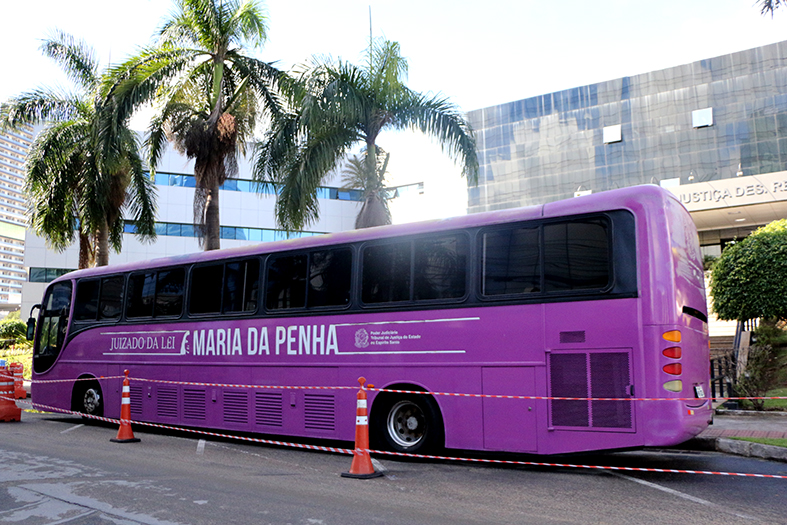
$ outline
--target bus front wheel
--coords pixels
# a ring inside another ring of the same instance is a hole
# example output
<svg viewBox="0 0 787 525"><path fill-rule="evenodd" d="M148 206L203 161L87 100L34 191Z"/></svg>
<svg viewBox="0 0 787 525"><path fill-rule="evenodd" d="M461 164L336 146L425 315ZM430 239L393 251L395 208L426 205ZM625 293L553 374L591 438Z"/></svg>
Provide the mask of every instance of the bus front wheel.
<svg viewBox="0 0 787 525"><path fill-rule="evenodd" d="M103 415L103 396L101 388L97 381L79 381L75 387L72 399L72 410L85 414L102 417Z"/></svg>
<svg viewBox="0 0 787 525"><path fill-rule="evenodd" d="M382 402L375 412L374 424L377 441L388 449L400 452L413 453L437 452L442 446L442 437L443 433L442 420L438 407L432 398L424 395L413 395L393 396L389 395L378 399L376 403Z"/></svg>

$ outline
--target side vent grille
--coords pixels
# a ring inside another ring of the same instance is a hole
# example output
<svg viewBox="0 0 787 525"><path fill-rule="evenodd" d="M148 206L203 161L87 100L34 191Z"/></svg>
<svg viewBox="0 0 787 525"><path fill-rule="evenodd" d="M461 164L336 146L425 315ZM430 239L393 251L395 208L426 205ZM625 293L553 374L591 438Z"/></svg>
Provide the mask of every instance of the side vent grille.
<svg viewBox="0 0 787 525"><path fill-rule="evenodd" d="M629 354L620 352L590 353L591 377L591 398L624 398L629 397L630 373ZM630 401L591 401L591 408L593 427L616 428L628 428L632 426Z"/></svg>
<svg viewBox="0 0 787 525"><path fill-rule="evenodd" d="M142 385L138 385L130 384L130 411L132 415L136 415L138 416L142 415L143 388Z"/></svg>
<svg viewBox="0 0 787 525"><path fill-rule="evenodd" d="M224 421L230 423L247 424L249 419L248 414L248 393L243 391L225 391L223 395L224 403Z"/></svg>
<svg viewBox="0 0 787 525"><path fill-rule="evenodd" d="M551 425L555 427L578 427L602 429L631 429L633 425L630 401L596 401L592 398L625 398L630 397L631 374L629 353L625 352L590 352L586 353L552 353L550 360L550 396L555 397L569 397L590 398L590 400L550 400Z"/></svg>
<svg viewBox="0 0 787 525"><path fill-rule="evenodd" d="M187 419L204 421L206 417L206 393L204 389L194 389L184 388L184 418Z"/></svg>
<svg viewBox="0 0 787 525"><path fill-rule="evenodd" d="M585 331L563 331L565 332L560 332L559 337L560 343L564 344L577 343L584 343L586 339L585 336Z"/></svg>
<svg viewBox="0 0 787 525"><path fill-rule="evenodd" d="M260 392L255 392L255 423L258 425L264 425L268 426L281 427L283 423L282 410L283 412L282 393Z"/></svg>
<svg viewBox="0 0 787 525"><path fill-rule="evenodd" d="M161 417L178 418L178 392L177 387L160 387L157 392L156 396L157 400L157 416Z"/></svg>
<svg viewBox="0 0 787 525"><path fill-rule="evenodd" d="M311 429L331 431L335 431L335 404L334 395L320 394L304 394L305 428Z"/></svg>

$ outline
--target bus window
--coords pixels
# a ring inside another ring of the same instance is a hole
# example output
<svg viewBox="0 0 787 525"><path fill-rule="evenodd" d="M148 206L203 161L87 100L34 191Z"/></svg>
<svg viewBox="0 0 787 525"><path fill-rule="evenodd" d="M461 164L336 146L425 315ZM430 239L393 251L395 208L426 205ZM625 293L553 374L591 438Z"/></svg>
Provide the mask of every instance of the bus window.
<svg viewBox="0 0 787 525"><path fill-rule="evenodd" d="M185 271L181 268L170 270L158 272L156 288L156 294L154 314L155 317L164 316L179 316L182 311L183 296L185 276Z"/></svg>
<svg viewBox="0 0 787 525"><path fill-rule="evenodd" d="M227 263L224 278L224 312L241 312L256 311L259 286L259 260L256 259Z"/></svg>
<svg viewBox="0 0 787 525"><path fill-rule="evenodd" d="M40 373L44 372L52 366L57 358L64 342L68 324L68 319L71 302L71 296L72 286L70 282L61 282L53 285L48 289L43 303L43 307L40 313L39 334L35 347L33 363L35 372Z"/></svg>
<svg viewBox="0 0 787 525"><path fill-rule="evenodd" d="M388 244L369 246L363 249L362 292L362 302L367 303L377 303L405 301L410 299L411 262L411 242L399 242Z"/></svg>
<svg viewBox="0 0 787 525"><path fill-rule="evenodd" d="M278 309L301 308L305 307L307 260L307 255L297 255L293 256L283 256L272 258L268 270L267 278L266 305L267 309Z"/></svg>
<svg viewBox="0 0 787 525"><path fill-rule="evenodd" d="M308 307L341 306L348 304L350 300L352 261L352 251L348 248L329 250L317 251L310 253L308 303Z"/></svg>
<svg viewBox="0 0 787 525"><path fill-rule="evenodd" d="M547 292L556 291L591 289L603 289L609 284L610 264L607 222L600 219L589 219L553 224L544 225L544 251L545 287Z"/></svg>
<svg viewBox="0 0 787 525"><path fill-rule="evenodd" d="M496 295L537 293L541 291L540 277L539 236L539 227L520 228L514 228L497 230L483 234L482 263L483 272L482 291L483 295L492 296Z"/></svg>
<svg viewBox="0 0 787 525"><path fill-rule="evenodd" d="M465 295L466 287L466 276L468 245L467 237L463 235L452 235L443 237L422 239L415 242L414 295L416 301L427 300L461 298Z"/></svg>
<svg viewBox="0 0 787 525"><path fill-rule="evenodd" d="M99 300L99 290L100 282L97 278L92 280L80 280L77 284L77 288L74 311L74 317L75 321L96 320L97 316Z"/></svg>
<svg viewBox="0 0 787 525"><path fill-rule="evenodd" d="M126 314L128 318L139 317L151 317L153 313L153 303L155 295L155 273L136 273L129 276L128 291L128 301Z"/></svg>
<svg viewBox="0 0 787 525"><path fill-rule="evenodd" d="M194 267L191 272L189 308L189 313L196 314L217 313L221 312L222 287L224 267L224 264L213 264L213 265Z"/></svg>
<svg viewBox="0 0 787 525"><path fill-rule="evenodd" d="M99 315L100 319L115 319L119 318L122 310L124 285L124 280L123 276L115 276L105 278L101 280L101 292L99 304Z"/></svg>

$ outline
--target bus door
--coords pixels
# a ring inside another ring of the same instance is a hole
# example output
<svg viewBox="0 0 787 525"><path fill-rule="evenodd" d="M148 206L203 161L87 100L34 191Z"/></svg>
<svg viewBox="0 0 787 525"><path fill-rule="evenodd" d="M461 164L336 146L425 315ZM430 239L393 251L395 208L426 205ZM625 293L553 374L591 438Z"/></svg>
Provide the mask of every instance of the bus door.
<svg viewBox="0 0 787 525"><path fill-rule="evenodd" d="M535 452L537 448L536 407L535 400L528 399L484 398L483 399L484 449L517 452ZM533 367L487 367L482 369L483 393L489 395L535 396L535 372Z"/></svg>

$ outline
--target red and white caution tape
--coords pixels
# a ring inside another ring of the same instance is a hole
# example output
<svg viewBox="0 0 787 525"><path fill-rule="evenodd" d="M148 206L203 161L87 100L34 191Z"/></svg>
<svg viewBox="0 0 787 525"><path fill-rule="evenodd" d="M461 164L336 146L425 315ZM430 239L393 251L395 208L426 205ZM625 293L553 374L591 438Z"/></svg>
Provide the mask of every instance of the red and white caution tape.
<svg viewBox="0 0 787 525"><path fill-rule="evenodd" d="M729 400L786 400L787 396L726 397L712 398L681 397L583 397L539 396L507 395L445 392L412 390L385 389L363 386L363 390L385 393L414 394L457 397L505 399L538 400L594 401L701 401L722 399ZM313 386L281 385L256 385L224 383L194 382L128 377L131 382L135 381L177 385L258 389L293 390L357 390L358 386ZM57 380L32 380L31 383L55 383L96 380L121 379L125 376L103 376L98 378L65 379ZM13 377L1 373L0 377Z"/></svg>
<svg viewBox="0 0 787 525"><path fill-rule="evenodd" d="M542 462L452 457L448 456L424 455L366 449L357 450L333 447L329 447L247 437L188 428L178 427L131 420L131 424L163 429L231 439L243 441L301 449L347 454L352 454L365 451L373 454L413 458L480 463L546 467L617 471L712 475L755 478L787 479L787 475L764 474L698 470L631 467L605 466ZM120 420L91 415L25 401L16 400L18 403L27 405L47 411L70 414L120 425ZM12 398L2 397L4 399L13 400Z"/></svg>

